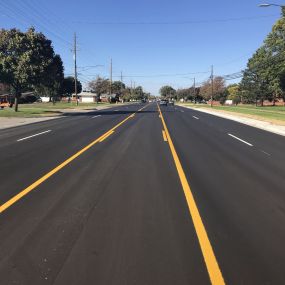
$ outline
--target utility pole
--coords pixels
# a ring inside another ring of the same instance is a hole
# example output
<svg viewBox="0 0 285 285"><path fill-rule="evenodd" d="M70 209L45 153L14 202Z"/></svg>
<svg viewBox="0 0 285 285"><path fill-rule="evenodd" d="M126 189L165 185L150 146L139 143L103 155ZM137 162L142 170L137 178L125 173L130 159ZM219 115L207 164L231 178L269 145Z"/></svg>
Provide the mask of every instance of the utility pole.
<svg viewBox="0 0 285 285"><path fill-rule="evenodd" d="M112 64L113 66L112 59L111 57L110 68L110 96L112 93L112 81L113 71L113 67Z"/></svg>
<svg viewBox="0 0 285 285"><path fill-rule="evenodd" d="M75 92L76 104L78 107L79 102L78 102L77 85L77 37L75 32L74 35L74 50L73 48L74 56L74 80Z"/></svg>
<svg viewBox="0 0 285 285"><path fill-rule="evenodd" d="M194 88L194 95L195 105L196 103L196 81L195 77L193 78L194 82L193 86Z"/></svg>
<svg viewBox="0 0 285 285"><path fill-rule="evenodd" d="M120 90L122 102L124 102L123 99L123 73L121 70L121 86Z"/></svg>
<svg viewBox="0 0 285 285"><path fill-rule="evenodd" d="M213 100L214 86L214 71L213 71L214 69L212 64L211 69L211 107L213 107Z"/></svg>

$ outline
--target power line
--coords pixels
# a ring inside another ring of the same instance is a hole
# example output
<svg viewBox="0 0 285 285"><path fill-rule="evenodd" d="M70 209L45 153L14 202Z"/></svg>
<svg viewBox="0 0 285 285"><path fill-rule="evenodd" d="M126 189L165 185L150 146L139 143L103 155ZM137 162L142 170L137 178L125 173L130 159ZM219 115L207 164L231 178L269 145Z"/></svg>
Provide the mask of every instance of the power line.
<svg viewBox="0 0 285 285"><path fill-rule="evenodd" d="M85 21L73 21L72 23L78 24L93 25L182 25L197 24L218 23L232 22L237 21L252 20L268 18L273 17L280 16L279 14L275 14L273 15L257 16L241 17L237 18L219 19L215 19L209 20L211 19L196 20L174 21L155 21L127 22L105 22Z"/></svg>
<svg viewBox="0 0 285 285"><path fill-rule="evenodd" d="M4 6L5 10L9 12L10 14L15 16L14 20L24 22L28 25L31 26L35 25L39 27L43 30L47 32L55 37L59 40L63 42L65 45L69 46L72 44L71 43L67 41L57 34L46 27L43 23L38 23L33 17L27 16L30 14L29 11L21 9L17 4L19 4L19 2L16 3L16 6L11 3L11 2L8 4L3 1L2 4ZM10 17L12 16L6 15Z"/></svg>

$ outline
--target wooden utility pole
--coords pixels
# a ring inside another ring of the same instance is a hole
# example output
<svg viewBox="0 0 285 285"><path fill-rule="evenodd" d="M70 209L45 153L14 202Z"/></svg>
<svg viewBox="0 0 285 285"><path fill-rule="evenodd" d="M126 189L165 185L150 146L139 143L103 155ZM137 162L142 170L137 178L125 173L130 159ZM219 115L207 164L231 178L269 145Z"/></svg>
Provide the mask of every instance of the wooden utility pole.
<svg viewBox="0 0 285 285"><path fill-rule="evenodd" d="M121 99L123 103L123 73L121 70L121 89L120 87Z"/></svg>
<svg viewBox="0 0 285 285"><path fill-rule="evenodd" d="M193 86L194 90L194 100L196 104L196 81L195 77L193 78L194 82Z"/></svg>
<svg viewBox="0 0 285 285"><path fill-rule="evenodd" d="M214 86L214 77L213 64L211 67L211 107L213 107L213 100Z"/></svg>
<svg viewBox="0 0 285 285"><path fill-rule="evenodd" d="M112 93L112 83L113 69L112 59L111 57L110 68L110 96Z"/></svg>
<svg viewBox="0 0 285 285"><path fill-rule="evenodd" d="M73 48L74 56L74 80L75 92L76 104L77 106L79 104L78 100L77 85L77 37L75 32L74 35L74 50Z"/></svg>

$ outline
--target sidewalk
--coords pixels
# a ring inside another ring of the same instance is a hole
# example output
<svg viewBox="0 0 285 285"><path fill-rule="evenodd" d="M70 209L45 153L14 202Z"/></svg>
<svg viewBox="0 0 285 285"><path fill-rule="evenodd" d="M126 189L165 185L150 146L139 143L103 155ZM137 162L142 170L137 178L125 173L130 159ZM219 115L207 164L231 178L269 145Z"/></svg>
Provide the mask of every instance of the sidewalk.
<svg viewBox="0 0 285 285"><path fill-rule="evenodd" d="M221 111L211 110L200 108L195 108L179 105L185 108L188 108L197 111L206 113L220 117L228 119L251 126L264 130L277 134L284 136L285 136L285 127L284 125L280 125L269 122L264 121L245 117L241 115L235 114L231 114Z"/></svg>
<svg viewBox="0 0 285 285"><path fill-rule="evenodd" d="M22 118L14 117L16 118L10 117L0 117L0 130L3 129L19 126L44 121L61 118L59 117L61 116L58 116L54 117L50 117L32 118Z"/></svg>

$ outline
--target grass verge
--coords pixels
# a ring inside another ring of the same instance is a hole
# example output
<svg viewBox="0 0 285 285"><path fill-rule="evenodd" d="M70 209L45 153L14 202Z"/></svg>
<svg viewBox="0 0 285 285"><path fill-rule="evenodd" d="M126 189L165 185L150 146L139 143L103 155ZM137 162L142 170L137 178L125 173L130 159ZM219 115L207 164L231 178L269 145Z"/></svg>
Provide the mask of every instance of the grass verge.
<svg viewBox="0 0 285 285"><path fill-rule="evenodd" d="M204 104L200 104L184 103L183 106L187 106L195 108L203 108L210 109L223 112L232 113L238 114L246 117L258 119L262 120L276 123L281 122L285 123L285 106L270 106L258 107L251 105L226 106L213 106L211 109L211 106Z"/></svg>

